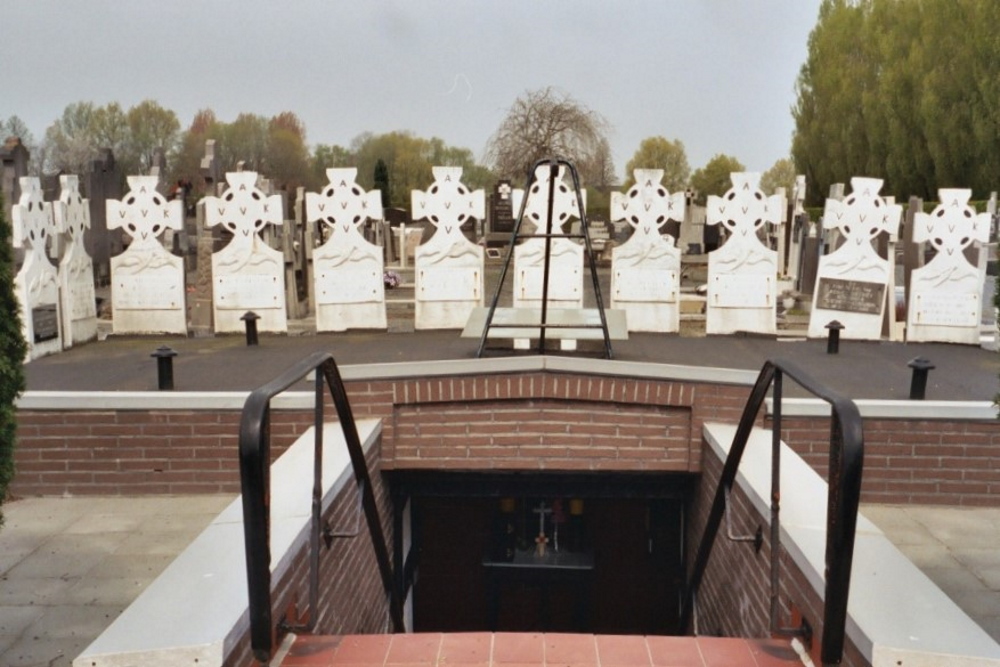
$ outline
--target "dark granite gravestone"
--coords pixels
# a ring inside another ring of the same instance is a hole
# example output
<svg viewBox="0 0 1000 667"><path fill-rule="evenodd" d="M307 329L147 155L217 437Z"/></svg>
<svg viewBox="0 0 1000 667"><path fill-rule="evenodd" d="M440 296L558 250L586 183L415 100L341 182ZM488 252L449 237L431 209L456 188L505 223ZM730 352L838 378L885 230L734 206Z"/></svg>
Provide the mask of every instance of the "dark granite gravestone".
<svg viewBox="0 0 1000 667"><path fill-rule="evenodd" d="M489 216L490 225L489 231L495 233L504 233L509 234L513 232L515 213L512 208L511 187L509 180L500 180L495 184L494 192L490 195Z"/></svg>
<svg viewBox="0 0 1000 667"><path fill-rule="evenodd" d="M28 164L30 156L29 152L17 137L10 137L0 147L0 192L2 192L5 203L5 216L9 221L12 207L19 201L21 193L19 179L28 175Z"/></svg>
<svg viewBox="0 0 1000 667"><path fill-rule="evenodd" d="M110 258L123 252L124 246L120 230L108 231L105 205L108 199L120 199L122 195L122 176L120 167L116 163L111 149L101 149L99 158L93 162L91 171L87 178L87 191L89 198L91 221L91 228L85 239L85 247L93 260L96 282L101 285L108 284L110 277Z"/></svg>

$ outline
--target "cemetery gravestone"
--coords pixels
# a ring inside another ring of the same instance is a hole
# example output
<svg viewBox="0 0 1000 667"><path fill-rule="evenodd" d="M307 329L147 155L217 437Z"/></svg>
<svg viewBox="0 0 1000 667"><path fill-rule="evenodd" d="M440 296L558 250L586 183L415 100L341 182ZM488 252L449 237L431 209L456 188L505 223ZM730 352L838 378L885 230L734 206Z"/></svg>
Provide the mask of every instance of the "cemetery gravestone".
<svg viewBox="0 0 1000 667"><path fill-rule="evenodd" d="M0 147L0 192L2 192L7 209L3 214L9 215L20 198L21 193L19 180L28 174L28 166L30 154L19 137L11 137L6 139Z"/></svg>
<svg viewBox="0 0 1000 667"><path fill-rule="evenodd" d="M513 230L514 224L514 213L511 196L512 190L509 180L499 180L496 185L494 193L491 198L492 209L491 224L491 232L511 234Z"/></svg>
<svg viewBox="0 0 1000 667"><path fill-rule="evenodd" d="M707 223L711 225L722 225L729 234L723 246L709 254L706 334L726 334L739 332L776 334L777 253L764 245L758 236L765 224L780 225L783 215L783 198L777 195L766 197L759 187L760 174L749 172L733 172L731 176L732 186L723 197L709 196L706 207Z"/></svg>
<svg viewBox="0 0 1000 667"><path fill-rule="evenodd" d="M792 197L792 214L787 234L788 244L786 251L785 272L792 280L796 284L800 276L801 258L803 239L807 232L804 206L806 191L805 175L797 175L795 181Z"/></svg>
<svg viewBox="0 0 1000 667"><path fill-rule="evenodd" d="M60 323L59 290L57 271L48 258L46 252L47 241L56 231L51 205L43 201L40 179L33 177L20 177L20 198L12 208L13 233L16 247L25 247L25 259L14 280L15 293L21 306L22 327L30 360L62 350Z"/></svg>
<svg viewBox="0 0 1000 667"><path fill-rule="evenodd" d="M232 234L229 244L212 255L213 313L216 333L237 333L246 330L242 318L249 310L258 315L257 327L260 332L287 332L283 253L268 246L260 236L267 224L282 225L282 198L277 195L266 196L257 185L257 172L246 171L226 173L228 188L220 197L210 196L204 198L206 224L211 227L219 225Z"/></svg>
<svg viewBox="0 0 1000 667"><path fill-rule="evenodd" d="M462 225L471 219L482 219L485 208L485 198L483 190L470 191L460 182L462 167L432 167L435 181L426 192L415 190L411 192L413 220L427 219L436 228L430 240L416 248L415 257L415 329L464 328L473 308L483 306L484 280L484 252L482 247L469 241L461 231Z"/></svg>
<svg viewBox="0 0 1000 667"><path fill-rule="evenodd" d="M980 341L980 323L982 312L983 274L978 267L969 262L964 251L974 244L988 243L991 218L989 213L977 214L969 204L972 192L968 189L940 189L939 194L940 204L929 214L918 212L914 220L914 242L931 244L936 254L925 266L913 270L910 283L907 324L907 341L960 343L978 345Z"/></svg>
<svg viewBox="0 0 1000 667"><path fill-rule="evenodd" d="M90 228L90 208L88 200L83 199L79 191L79 178L75 175L61 175L59 179L61 186L60 198L54 205L54 215L57 229L66 238L66 246L59 268L59 280L61 295L62 331L64 345L68 348L74 344L94 340L97 336L97 319L93 263L84 246L85 231Z"/></svg>
<svg viewBox="0 0 1000 667"><path fill-rule="evenodd" d="M664 171L638 169L634 171L635 183L627 193L612 192L610 204L612 221L624 220L634 229L631 237L622 245L612 249L611 309L625 309L628 331L678 332L680 324L680 311L679 304L681 251L675 246L673 237L661 235L660 229L669 220L682 221L684 217L686 196L684 192L670 194L661 184Z"/></svg>
<svg viewBox="0 0 1000 667"><path fill-rule="evenodd" d="M124 249L121 233L112 234L110 230L114 229L107 217L107 200L121 199L121 169L117 166L111 149L101 149L99 159L93 161L87 179L88 186L86 190L89 196L90 208L91 230L87 237L87 248L94 264L98 284L107 285L110 278L110 257L121 254Z"/></svg>
<svg viewBox="0 0 1000 667"><path fill-rule="evenodd" d="M894 204L890 205L878 195L883 183L881 179L854 177L851 181L852 193L843 200L827 199L823 220L823 228L839 233L843 241L835 251L819 260L808 333L809 337L826 337L826 325L835 320L845 325L840 338L863 340L878 340L881 336L891 267L890 260L880 258L873 245L873 240L882 232L896 236L901 215L901 206Z"/></svg>
<svg viewBox="0 0 1000 667"><path fill-rule="evenodd" d="M583 305L583 246L568 238L551 238L548 290L548 307L581 309ZM513 308L541 309L546 242L544 238L528 238L514 249L515 266ZM548 199L551 176L551 166L542 164L536 170L534 180L527 193L516 189L512 194L514 208L520 209L522 198L526 197L522 224L534 225L534 234L545 235L548 221ZM556 234L567 232L564 227L580 217L580 205L586 206L584 190L584 202L578 202L575 193L563 182L567 168L560 166L556 175L552 212L551 233ZM576 340L562 339L561 344L563 351L576 349ZM518 349L529 349L531 340L515 339L514 346Z"/></svg>
<svg viewBox="0 0 1000 667"><path fill-rule="evenodd" d="M306 193L307 217L309 221L320 221L331 230L330 237L324 244L313 250L313 264L315 280L316 324L318 331L342 331L354 328L387 329L382 249L364 238L361 229L367 219L382 219L381 193L377 190L366 192L356 184L357 169L353 168L327 169L329 184L321 193Z"/></svg>
<svg viewBox="0 0 1000 667"><path fill-rule="evenodd" d="M111 258L113 334L137 334L158 333L187 334L185 280L182 259L166 251L158 237L167 229L180 229L183 224L183 203L178 200L169 201L156 190L158 179L154 176L130 176L127 180L129 189L123 200L107 199L106 204L108 229L122 228L131 238L131 242L122 254Z"/></svg>

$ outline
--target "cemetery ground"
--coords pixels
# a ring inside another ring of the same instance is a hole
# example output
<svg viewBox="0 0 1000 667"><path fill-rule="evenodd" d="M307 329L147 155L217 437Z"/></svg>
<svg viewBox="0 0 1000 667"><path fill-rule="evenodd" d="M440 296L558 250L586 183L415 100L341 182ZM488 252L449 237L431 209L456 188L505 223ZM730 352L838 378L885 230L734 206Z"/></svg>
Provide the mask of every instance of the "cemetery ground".
<svg viewBox="0 0 1000 667"><path fill-rule="evenodd" d="M15 667L69 664L232 498L226 496L122 498L17 498L3 506L7 522L0 533L0 664ZM317 334L309 319L290 322L288 335L261 335L258 347L247 347L242 334L200 338L176 336L111 337L30 362L25 368L29 390L150 391L157 389L155 350L163 344L178 352L173 365L177 391L249 391L314 350L332 351L341 366L474 358L479 340L460 338L458 330L413 331L412 272L404 273L404 285L387 292L388 332L359 331ZM680 334L631 334L627 341L614 341L615 361L703 366L757 370L767 358L786 357L849 398L906 400L910 384L909 360L921 356L935 364L927 384L927 400L991 400L999 391L1000 355L974 346L843 341L838 355L827 354L825 340L803 340L804 324L776 337L744 336L704 336L704 321L693 311L683 320ZM1000 509L878 505L862 510L936 583L995 639L1000 638ZM497 280L500 263L488 262L486 293L487 306ZM704 279L695 265L685 274L683 286L691 288ZM509 305L512 277L508 274L500 305ZM598 272L606 295L611 271L603 265ZM600 357L598 349L586 344L578 354ZM514 351L489 349L486 356L511 355ZM584 283L589 295L591 278L585 269Z"/></svg>

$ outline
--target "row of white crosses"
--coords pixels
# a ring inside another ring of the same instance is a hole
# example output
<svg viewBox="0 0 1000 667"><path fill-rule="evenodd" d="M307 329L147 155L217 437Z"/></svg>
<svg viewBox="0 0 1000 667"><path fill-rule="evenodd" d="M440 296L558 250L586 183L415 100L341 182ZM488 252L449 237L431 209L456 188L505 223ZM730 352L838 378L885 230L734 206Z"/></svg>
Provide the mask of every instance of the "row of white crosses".
<svg viewBox="0 0 1000 667"><path fill-rule="evenodd" d="M14 287L21 309L22 331L28 346L28 359L33 359L94 338L97 334L96 305L93 280L93 264L83 245L83 234L90 225L89 202L80 196L78 176L65 175L60 177L61 193L58 201L51 203L44 202L39 178L33 177L20 177L21 197L12 208L14 245L25 249L24 262L15 279ZM58 269L49 261L45 244L57 234L64 235L66 246Z"/></svg>
<svg viewBox="0 0 1000 667"><path fill-rule="evenodd" d="M333 233L314 253L317 330L386 329L382 250L361 235L365 221L382 219L380 193L357 186L355 169L330 169L329 184L322 192L306 194L307 219L327 225ZM776 332L777 253L762 244L759 233L764 224L781 225L785 201L778 195L764 196L756 173L733 173L731 190L707 201L707 223L726 227L727 243L710 255L706 331L711 334ZM823 226L840 231L845 243L820 261L809 335L826 336L825 325L835 319L845 326L844 337L877 339L881 334L890 269L871 244L879 233L896 234L901 210L878 196L882 181L855 177L852 194L843 201L829 200ZM217 331L242 331L241 315L249 309L259 314L263 331L284 331L286 326L281 255L258 236L266 224L281 224L280 199L263 195L254 172L227 173L228 192L205 199L207 224L225 226L234 236L229 245L212 258ZM612 221L625 220L634 229L630 240L613 251L611 307L625 310L631 331L678 331L680 252L660 229L668 221L684 218L684 193L670 194L661 184L661 170L636 170L636 184L626 193L612 193ZM112 259L115 332L185 331L182 262L164 250L156 238L166 228L180 229L180 202L168 202L155 191L155 177L130 177L130 192L123 202L108 201L109 227L122 226L134 240L124 254ZM416 252L416 329L461 328L473 308L483 305L483 249L467 240L459 229L469 219L483 216L484 192L468 190L461 182L461 168L435 167L435 182L425 191L412 192L413 218L429 220L436 232ZM909 326L910 339L972 342L981 309L978 271L965 260L962 250L974 241L985 242L989 216L971 211L968 190L941 190L942 204L930 215L917 215L916 241L930 241L939 252L932 264L914 273ZM550 251L549 305L558 308L583 308L583 247L567 239L553 238ZM530 237L515 249L514 308L540 308L545 241ZM513 191L513 205L519 209L523 198L525 220L545 232L550 168L542 165L529 192ZM555 189L553 233L580 217L580 204L558 171ZM28 187L16 218L31 226L45 203ZM74 204L70 193L64 207Z"/></svg>

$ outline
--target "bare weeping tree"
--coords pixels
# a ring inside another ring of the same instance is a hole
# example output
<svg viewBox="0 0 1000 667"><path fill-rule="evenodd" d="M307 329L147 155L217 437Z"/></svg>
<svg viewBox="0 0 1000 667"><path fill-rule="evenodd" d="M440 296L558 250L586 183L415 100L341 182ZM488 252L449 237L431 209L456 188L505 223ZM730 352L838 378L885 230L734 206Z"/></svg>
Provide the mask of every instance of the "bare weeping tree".
<svg viewBox="0 0 1000 667"><path fill-rule="evenodd" d="M540 90L529 91L517 99L508 111L500 126L490 139L486 148L485 160L499 178L509 178L517 182L524 179L530 166L538 160L551 157L562 157L574 163L584 185L603 186L613 184L615 177L609 142L606 136L611 127L603 116L587 108L563 92L548 87Z"/></svg>

